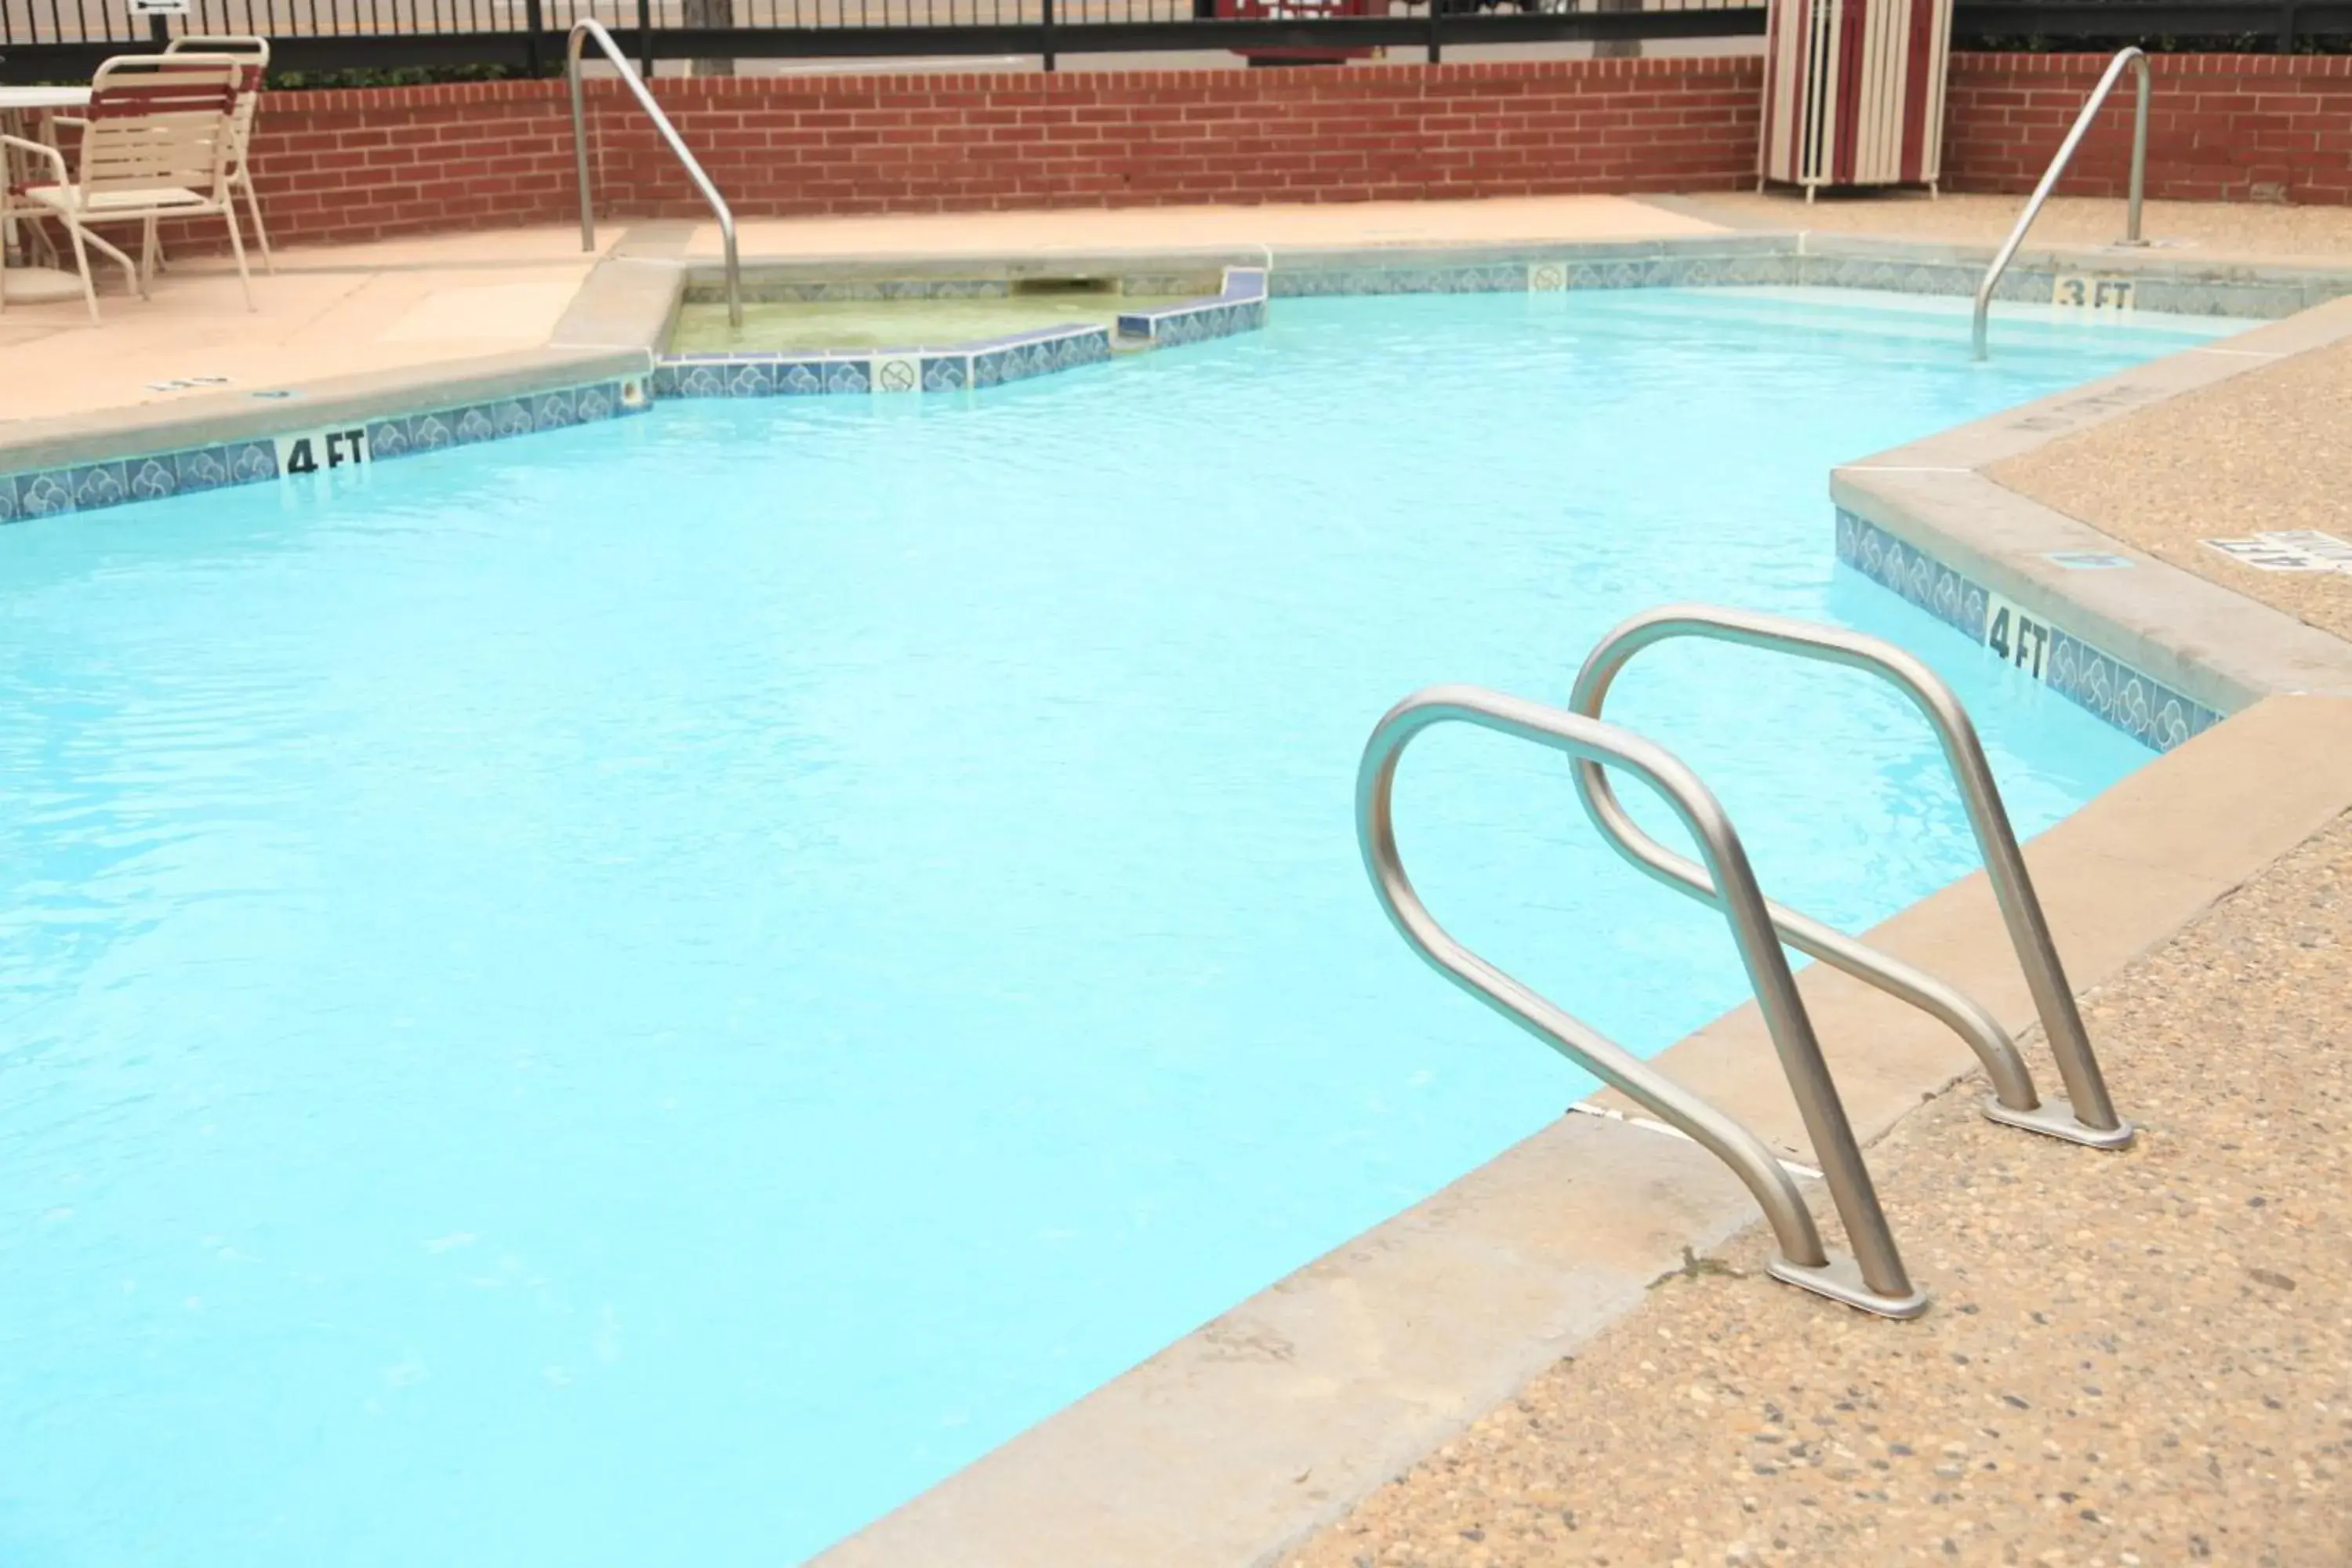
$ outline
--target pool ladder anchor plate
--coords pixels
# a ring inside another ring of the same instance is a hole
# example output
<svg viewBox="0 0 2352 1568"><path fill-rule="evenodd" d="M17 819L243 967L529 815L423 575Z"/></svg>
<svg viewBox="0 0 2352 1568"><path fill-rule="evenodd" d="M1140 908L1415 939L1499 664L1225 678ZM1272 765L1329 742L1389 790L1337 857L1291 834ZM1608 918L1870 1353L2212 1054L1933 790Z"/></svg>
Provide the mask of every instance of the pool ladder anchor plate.
<svg viewBox="0 0 2352 1568"><path fill-rule="evenodd" d="M2116 1126L2103 1129L2088 1124L2077 1116L2065 1096L2043 1095L2033 1108L2015 1108L2003 1103L1997 1092L1988 1092L1979 1101L1982 1116L1993 1122L2095 1149L2119 1150L2130 1146L2137 1138L2137 1127L2127 1120L2118 1119Z"/></svg>

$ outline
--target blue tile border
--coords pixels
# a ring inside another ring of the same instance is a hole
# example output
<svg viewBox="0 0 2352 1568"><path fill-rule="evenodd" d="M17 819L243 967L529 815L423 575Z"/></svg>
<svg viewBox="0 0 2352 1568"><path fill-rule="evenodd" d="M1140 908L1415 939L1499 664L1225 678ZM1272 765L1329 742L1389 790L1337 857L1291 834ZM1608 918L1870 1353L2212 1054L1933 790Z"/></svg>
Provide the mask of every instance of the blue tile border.
<svg viewBox="0 0 2352 1568"><path fill-rule="evenodd" d="M278 442L316 433L317 424L289 419L289 428L279 434L63 467L0 473L0 524L46 516L101 510L127 503L278 479ZM532 395L521 395L399 416L371 416L353 421L350 428L364 431L366 461L372 463L444 447L502 438L640 413L651 405L643 377L624 377ZM291 416L301 405L289 404Z"/></svg>
<svg viewBox="0 0 2352 1568"><path fill-rule="evenodd" d="M2053 624L2039 676L2042 682L2097 717L2161 753L2220 722L2224 716ZM1977 642L1987 646L1998 597L1987 587L1843 507L1836 512L1836 552L1839 560Z"/></svg>
<svg viewBox="0 0 2352 1568"><path fill-rule="evenodd" d="M887 394L937 394L971 391L1105 362L1111 358L1110 331L1105 327L1072 325L949 347L912 347L855 352L792 351L667 356L656 364L648 387L655 399Z"/></svg>
<svg viewBox="0 0 2352 1568"><path fill-rule="evenodd" d="M1219 296L1118 315L1116 327L1123 340L1157 349L1212 340L1264 328L1267 321L1268 275L1265 268L1227 268Z"/></svg>
<svg viewBox="0 0 2352 1568"><path fill-rule="evenodd" d="M1609 242L1542 248L1516 260L1353 259L1332 267L1287 266L1274 273L1269 292L1276 298L1361 295L1755 286L1845 288L1965 298L1974 294L1985 258L1944 246L1913 246L1883 253L1856 249L1802 247L1790 237L1720 237L1696 242ZM2347 291L2344 279L2316 275L2178 277L2158 270L2131 270L2137 310L2265 319L2283 317ZM2099 272L2103 261L2087 256L2057 263L2038 256L2007 270L1996 292L2001 300L2048 303L2061 276Z"/></svg>

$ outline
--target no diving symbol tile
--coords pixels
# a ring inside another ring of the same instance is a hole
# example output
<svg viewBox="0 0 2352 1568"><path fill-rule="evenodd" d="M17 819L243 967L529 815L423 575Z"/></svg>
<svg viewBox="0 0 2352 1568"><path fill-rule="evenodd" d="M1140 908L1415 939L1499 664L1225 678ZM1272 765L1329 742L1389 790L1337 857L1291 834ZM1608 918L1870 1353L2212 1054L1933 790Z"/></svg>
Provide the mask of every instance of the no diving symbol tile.
<svg viewBox="0 0 2352 1568"><path fill-rule="evenodd" d="M887 393L917 393L923 389L919 363L911 358L888 357L875 360L872 373L872 384L874 391Z"/></svg>
<svg viewBox="0 0 2352 1568"><path fill-rule="evenodd" d="M1568 287L1567 268L1563 264L1553 262L1539 262L1529 266L1528 273L1528 288L1534 292L1563 292Z"/></svg>

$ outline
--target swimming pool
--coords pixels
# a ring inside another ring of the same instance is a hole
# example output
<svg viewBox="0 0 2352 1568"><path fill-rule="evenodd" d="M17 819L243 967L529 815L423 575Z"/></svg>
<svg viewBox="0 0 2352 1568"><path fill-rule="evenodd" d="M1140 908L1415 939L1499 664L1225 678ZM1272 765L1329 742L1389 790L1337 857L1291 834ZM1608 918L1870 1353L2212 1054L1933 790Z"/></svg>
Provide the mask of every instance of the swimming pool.
<svg viewBox="0 0 2352 1568"><path fill-rule="evenodd" d="M2005 319L2002 356L1969 365L1958 304L1765 290L1280 301L1268 332L959 399L696 401L623 422L0 530L0 1394L13 1413L0 1465L0 1555L12 1563L772 1563L810 1554L1218 1311L1527 1135L1589 1088L1570 1068L1429 974L1387 931L1356 859L1350 786L1372 721L1408 689L1452 679L1558 700L1596 636L1632 609L1684 597L1837 620L1903 642L1942 669L1974 710L2021 833L2042 828L2146 759L2137 745L1831 561L1826 467L2207 335ZM1889 914L1974 863L1933 747L1892 693L1859 678L1698 646L1658 649L1620 682L1610 712L1678 748L1727 800L1771 894L1849 926ZM1556 759L1450 731L1417 746L1397 799L1405 848L1430 906L1469 943L1635 1047L1660 1047L1745 994L1717 919L1629 872L1591 837Z"/></svg>

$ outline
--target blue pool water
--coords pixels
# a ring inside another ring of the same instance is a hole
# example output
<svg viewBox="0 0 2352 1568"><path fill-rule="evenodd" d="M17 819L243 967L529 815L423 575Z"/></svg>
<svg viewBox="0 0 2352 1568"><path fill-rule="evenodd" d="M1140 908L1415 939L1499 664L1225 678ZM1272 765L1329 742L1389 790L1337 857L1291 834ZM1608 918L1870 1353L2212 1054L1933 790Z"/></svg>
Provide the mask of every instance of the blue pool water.
<svg viewBox="0 0 2352 1568"><path fill-rule="evenodd" d="M383 464L354 484L228 491L0 529L0 1562L49 1565L780 1564L815 1552L1239 1300L1531 1133L1590 1087L1577 1073L1422 969L1377 914L1352 840L1351 776L1374 719L1419 685L1462 679L1556 700L1604 628L1662 599L1703 598L1858 626L1927 657L1974 707L2021 830L2041 829L2147 759L2138 747L1832 563L1827 467L2188 342L2202 333L2005 321L1990 367L1966 363L1962 315L1941 301L1666 292L1281 302L1267 333L953 401L692 402L636 419ZM1724 794L1773 894L1854 927L1968 870L1972 850L1931 744L1895 698L1858 678L1715 647L1668 647L1624 678L1611 710L1676 746ZM1555 758L1453 730L1417 746L1398 795L1403 845L1433 908L1475 945L1642 1050L1658 1048L1743 995L1721 926L1596 847Z"/></svg>

